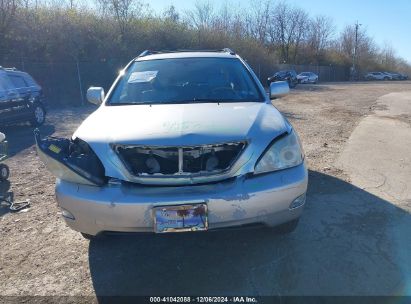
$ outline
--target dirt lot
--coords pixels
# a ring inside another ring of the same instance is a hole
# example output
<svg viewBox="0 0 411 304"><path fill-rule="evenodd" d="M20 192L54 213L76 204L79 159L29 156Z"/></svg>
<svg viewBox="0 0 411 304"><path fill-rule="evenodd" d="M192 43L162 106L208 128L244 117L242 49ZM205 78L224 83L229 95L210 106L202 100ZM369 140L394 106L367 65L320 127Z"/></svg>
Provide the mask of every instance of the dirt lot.
<svg viewBox="0 0 411 304"><path fill-rule="evenodd" d="M264 230L225 231L201 234L118 236L89 242L66 226L60 216L54 197L54 179L39 160L33 146L32 128L21 126L6 129L12 156L6 162L11 168L10 183L1 185L0 192L13 191L16 199L31 199L32 207L21 213L9 213L6 208L0 208L0 295L7 295L165 295L322 295L411 294L409 269L404 266L409 254L391 238L389 232L399 217L403 223L409 223L409 212L370 192L353 185L349 174L341 169L337 162L352 132L363 118L384 107L376 99L391 92L411 91L411 82L383 83L329 84L300 86L284 99L274 101L275 105L287 116L299 133L305 149L310 171L310 183L306 210L297 231L287 236L270 235ZM46 125L42 127L43 135L71 135L75 128L93 109L93 107L50 111ZM401 118L409 124L409 115Z"/></svg>

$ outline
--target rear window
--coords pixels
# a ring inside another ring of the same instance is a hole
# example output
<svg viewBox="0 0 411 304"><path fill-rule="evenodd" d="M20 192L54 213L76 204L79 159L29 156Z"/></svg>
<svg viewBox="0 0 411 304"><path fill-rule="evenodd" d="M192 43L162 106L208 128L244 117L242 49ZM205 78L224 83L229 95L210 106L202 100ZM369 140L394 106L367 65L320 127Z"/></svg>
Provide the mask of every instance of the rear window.
<svg viewBox="0 0 411 304"><path fill-rule="evenodd" d="M39 87L39 85L37 83L30 75L26 74L24 75L24 79L28 85L28 86L33 87Z"/></svg>

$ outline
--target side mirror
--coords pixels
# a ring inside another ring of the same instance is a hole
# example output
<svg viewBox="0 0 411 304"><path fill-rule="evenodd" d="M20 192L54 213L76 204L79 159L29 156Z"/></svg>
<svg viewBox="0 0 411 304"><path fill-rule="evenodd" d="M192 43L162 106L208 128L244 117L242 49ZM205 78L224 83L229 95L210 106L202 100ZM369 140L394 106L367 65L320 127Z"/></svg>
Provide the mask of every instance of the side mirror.
<svg viewBox="0 0 411 304"><path fill-rule="evenodd" d="M278 98L284 96L289 93L290 89L289 88L288 82L284 81L279 81L275 82L271 82L270 85L270 99L273 99Z"/></svg>
<svg viewBox="0 0 411 304"><path fill-rule="evenodd" d="M101 87L90 87L87 91L87 100L91 103L96 105L100 105L103 102L104 98L104 89Z"/></svg>

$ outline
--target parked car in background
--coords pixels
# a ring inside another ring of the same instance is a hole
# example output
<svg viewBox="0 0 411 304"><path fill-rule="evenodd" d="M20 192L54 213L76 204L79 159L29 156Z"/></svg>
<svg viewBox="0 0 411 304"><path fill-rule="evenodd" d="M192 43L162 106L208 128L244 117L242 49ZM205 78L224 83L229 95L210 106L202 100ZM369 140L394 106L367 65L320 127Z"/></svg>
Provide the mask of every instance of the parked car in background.
<svg viewBox="0 0 411 304"><path fill-rule="evenodd" d="M298 83L297 74L294 70L283 70L285 71L281 71L277 72L272 76L268 78L268 85L269 87L272 82L281 81L287 81L289 85L290 88L292 88L296 87L297 83Z"/></svg>
<svg viewBox="0 0 411 304"><path fill-rule="evenodd" d="M87 99L100 107L84 121L70 138L41 137L37 128L35 132L38 153L48 168L58 179L56 185L56 198L68 225L88 238L104 231L164 233L198 231L257 224L273 227L280 225L280 232L293 232L304 207L308 177L304 154L297 133L288 121L273 105L271 100L290 92L286 82L272 82L268 96L256 75L242 58L229 49L218 51L144 52L125 67L105 98L103 87L93 87L88 90Z"/></svg>
<svg viewBox="0 0 411 304"><path fill-rule="evenodd" d="M408 75L407 75L400 73L401 80L407 80L408 79Z"/></svg>
<svg viewBox="0 0 411 304"><path fill-rule="evenodd" d="M388 72L381 72L387 77L382 80L394 80L392 73Z"/></svg>
<svg viewBox="0 0 411 304"><path fill-rule="evenodd" d="M385 74L389 74L391 76L391 80L402 80L402 78L400 74L399 73L385 72Z"/></svg>
<svg viewBox="0 0 411 304"><path fill-rule="evenodd" d="M393 77L389 75L382 72L370 72L366 74L365 77L366 80L391 80L392 78Z"/></svg>
<svg viewBox="0 0 411 304"><path fill-rule="evenodd" d="M318 75L312 72L303 72L297 75L298 84L299 83L314 83L314 84L318 82Z"/></svg>
<svg viewBox="0 0 411 304"><path fill-rule="evenodd" d="M30 122L31 125L35 126L39 126L44 123L46 115L46 109L42 89L29 74L12 68L4 68L0 67L0 125L5 125L24 122Z"/></svg>

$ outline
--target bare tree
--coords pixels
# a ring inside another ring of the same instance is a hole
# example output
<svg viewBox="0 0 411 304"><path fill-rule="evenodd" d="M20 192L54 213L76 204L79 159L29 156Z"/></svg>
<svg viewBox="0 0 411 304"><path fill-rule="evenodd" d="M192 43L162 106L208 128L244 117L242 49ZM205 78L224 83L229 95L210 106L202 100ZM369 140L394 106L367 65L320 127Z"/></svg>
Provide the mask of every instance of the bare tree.
<svg viewBox="0 0 411 304"><path fill-rule="evenodd" d="M20 0L0 0L0 42L1 40L0 47L0 59L2 59L5 51L7 47L7 40L10 33L11 28L11 24L16 14L18 8L20 4Z"/></svg>
<svg viewBox="0 0 411 304"><path fill-rule="evenodd" d="M367 70L375 65L375 59L378 53L378 49L375 44L375 43L371 37L369 37L365 29L360 28L358 32L358 36L356 58L356 63L359 71ZM344 28L344 29L341 33L339 42L341 55L345 64L347 65L351 64L354 52L355 42L355 25L351 25Z"/></svg>
<svg viewBox="0 0 411 304"><path fill-rule="evenodd" d="M307 45L309 52L311 52L313 57L318 64L325 52L326 48L330 45L331 39L335 31L335 27L331 18L324 16L317 16L309 22L307 37Z"/></svg>
<svg viewBox="0 0 411 304"><path fill-rule="evenodd" d="M293 8L284 2L280 2L274 9L271 14L271 20L269 32L270 42L278 47L282 61L288 64L291 60L295 61L300 50L300 46L306 35L309 20L307 14L304 10L297 8Z"/></svg>
<svg viewBox="0 0 411 304"><path fill-rule="evenodd" d="M213 23L214 15L214 9L211 3L209 2L196 2L194 7L195 8L191 10L186 12L186 15L188 23L192 26L198 30L210 29Z"/></svg>
<svg viewBox="0 0 411 304"><path fill-rule="evenodd" d="M98 4L102 13L108 15L113 15L118 24L120 32L122 36L126 35L130 24L133 19L139 17L143 14L144 4L137 0L97 0L97 4Z"/></svg>
<svg viewBox="0 0 411 304"><path fill-rule="evenodd" d="M175 22L175 23L179 21L180 17L180 16L174 5L170 5L166 10L164 10L163 14L163 18L170 21Z"/></svg>
<svg viewBox="0 0 411 304"><path fill-rule="evenodd" d="M253 38L259 41L263 45L267 44L268 38L268 30L270 25L271 19L270 12L271 14L271 2L268 0L259 0L253 2L251 6L250 13L245 15L245 21L248 34Z"/></svg>

